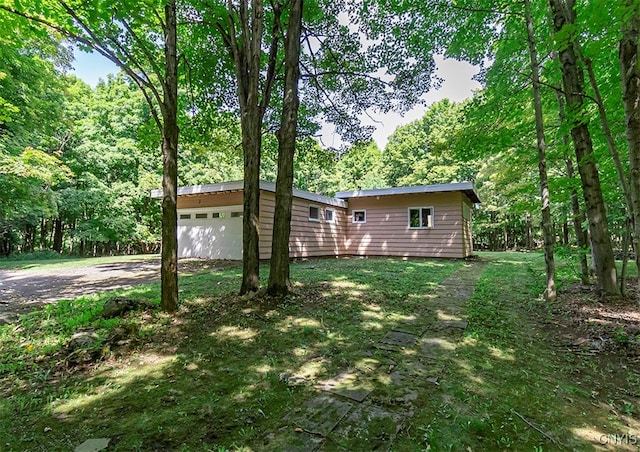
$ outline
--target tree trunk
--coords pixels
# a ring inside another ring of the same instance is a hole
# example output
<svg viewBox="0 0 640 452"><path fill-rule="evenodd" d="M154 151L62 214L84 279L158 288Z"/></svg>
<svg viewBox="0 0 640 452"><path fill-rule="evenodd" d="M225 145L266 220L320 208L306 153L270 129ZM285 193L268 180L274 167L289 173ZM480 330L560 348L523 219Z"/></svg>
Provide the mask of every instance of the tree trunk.
<svg viewBox="0 0 640 452"><path fill-rule="evenodd" d="M585 285L589 284L589 277L590 273L587 258L587 252L589 240L587 232L583 227L585 220L585 215L580 206L577 190L571 187L570 194L570 199L573 227L576 239L576 245L579 247L578 254L581 270L581 282ZM559 118L562 125L565 121L565 115L564 100L560 91L556 91L559 110ZM567 172L567 176L570 180L575 178L575 173L572 160L570 156L566 154L565 161L565 165ZM569 138L565 133L562 138L563 144L568 153L569 145Z"/></svg>
<svg viewBox="0 0 640 452"><path fill-rule="evenodd" d="M53 249L55 252L60 253L62 252L63 236L63 224L61 218L56 218L54 221L54 230Z"/></svg>
<svg viewBox="0 0 640 452"><path fill-rule="evenodd" d="M498 236L498 229L495 223L497 219L496 217L496 213L492 211L490 214L491 223L490 240L490 247L491 251L499 251Z"/></svg>
<svg viewBox="0 0 640 452"><path fill-rule="evenodd" d="M583 82L583 74L578 68L576 55L572 44L573 38L569 37L559 52L565 98L568 106L574 118L571 132L582 185L583 192L591 234L591 239L598 289L602 294L611 295L619 295L616 271L607 221L606 211L602 194L599 176L593 153L593 146L588 126L588 119L584 110L583 99L584 95ZM563 0L550 0L555 33L566 31L565 26L572 26L573 13Z"/></svg>
<svg viewBox="0 0 640 452"><path fill-rule="evenodd" d="M285 79L283 109L280 128L276 134L279 143L278 154L278 169L276 185L276 199L268 292L271 296L281 296L288 294L290 273L289 262L289 244L293 191L293 167L297 129L297 118L299 106L298 83L300 76L299 62L300 56L300 39L302 24L302 16L303 0L292 0L291 2L284 54L285 60Z"/></svg>
<svg viewBox="0 0 640 452"><path fill-rule="evenodd" d="M229 3L227 29L223 23L216 24L233 59L237 82L237 92L240 108L243 154L244 152L243 255L243 274L240 294L257 291L259 287L259 231L260 169L263 117L269 102L277 68L278 39L280 32L280 15L283 7L278 3L272 4L274 11L274 22L272 32L272 41L268 58L266 75L260 72L263 60L264 0L251 0L251 9L248 8L248 0L242 0L236 9ZM236 24L240 25L240 38L236 36ZM259 91L262 83L263 89L261 99Z"/></svg>
<svg viewBox="0 0 640 452"><path fill-rule="evenodd" d="M177 121L177 44L176 21L176 6L174 0L169 0L165 6L165 23L164 27L165 49L165 83L163 83L163 101L161 108L163 120L162 141L163 163L162 237L161 266L161 307L166 312L175 312L178 307L178 274L177 241L177 150L179 132Z"/></svg>
<svg viewBox="0 0 640 452"><path fill-rule="evenodd" d="M546 160L546 144L544 128L539 73L539 68L537 52L535 47L533 21L529 0L524 0L527 35L533 86L534 103L538 157L538 165L540 182L542 227L543 234L546 276L546 285L545 296L548 301L555 301L557 296L555 281L555 265L554 256L555 236L551 219L550 202L550 196Z"/></svg>
<svg viewBox="0 0 640 452"><path fill-rule="evenodd" d="M261 120L256 116L257 111L250 111L243 114L243 118L241 122L244 159L244 166L243 245L243 274L240 294L257 291L259 287L259 208L260 190L259 186L261 142Z"/></svg>
<svg viewBox="0 0 640 452"><path fill-rule="evenodd" d="M47 219L42 218L44 219L41 219L40 228L40 234L39 249L44 251L47 247L48 224L48 223Z"/></svg>
<svg viewBox="0 0 640 452"><path fill-rule="evenodd" d="M598 86L593 68L591 59L584 57L579 45L576 44L576 48L579 54L581 60L585 66L598 110L603 133L615 167L619 182L624 198L628 216L632 216L632 206L631 197L620 157L609 123L604 106L604 102Z"/></svg>
<svg viewBox="0 0 640 452"><path fill-rule="evenodd" d="M624 106L630 170L630 179L629 183L633 220L633 229L632 240L635 256L636 266L640 275L640 71L638 55L640 48L639 44L640 36L640 11L637 2L631 0L627 0L628 13L627 20L622 27L622 36L619 46L619 57Z"/></svg>
<svg viewBox="0 0 640 452"><path fill-rule="evenodd" d="M625 227L623 231L622 246L622 263L620 275L620 288L621 296L625 297L626 293L626 276L627 268L629 257L629 245L630 239L632 232L632 228L631 221L629 220L625 222Z"/></svg>

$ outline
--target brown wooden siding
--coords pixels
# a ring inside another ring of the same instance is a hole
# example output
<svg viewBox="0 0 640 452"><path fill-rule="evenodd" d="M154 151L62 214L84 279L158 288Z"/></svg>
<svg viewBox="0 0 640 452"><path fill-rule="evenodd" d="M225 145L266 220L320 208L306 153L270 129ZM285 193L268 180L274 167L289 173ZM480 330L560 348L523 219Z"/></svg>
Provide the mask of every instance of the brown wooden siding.
<svg viewBox="0 0 640 452"><path fill-rule="evenodd" d="M179 196L177 200L177 208L180 209L191 208L229 206L236 205L243 205L243 191L237 191L235 192L230 192L214 193L194 195Z"/></svg>
<svg viewBox="0 0 640 452"><path fill-rule="evenodd" d="M463 194L457 192L447 193L396 195L360 198L351 198L349 202L347 232L347 254L358 255L410 256L459 258L467 256L468 251L464 235L462 211ZM430 229L408 229L408 211L409 207L434 207L434 227ZM366 210L366 223L362 224L352 223L352 214L353 210Z"/></svg>
<svg viewBox="0 0 640 452"><path fill-rule="evenodd" d="M346 218L346 209L327 205L294 197L292 208L291 231L289 248L291 257L334 256L345 254ZM261 192L260 205L260 259L269 259L271 252L273 222L275 207L275 195L270 192ZM320 221L311 221L308 217L308 210L310 204L319 207ZM327 208L334 209L334 223L324 221L324 213Z"/></svg>
<svg viewBox="0 0 640 452"><path fill-rule="evenodd" d="M468 198L460 192L449 193L414 194L359 198L350 198L348 210L294 197L291 226L290 257L335 256L347 254L366 255L437 257L459 258L472 255L471 221L463 218L463 202L472 207ZM270 258L275 204L275 195L271 192L261 191L260 204L259 245L260 259ZM244 204L242 191L178 197L178 208L218 207ZM434 229L408 229L408 207L434 207ZM352 210L367 210L366 224L352 224ZM318 206L320 211L320 221L310 221L308 217L308 205ZM323 220L326 208L334 209L335 214L334 223Z"/></svg>
<svg viewBox="0 0 640 452"><path fill-rule="evenodd" d="M463 217L463 229L462 227L464 257L472 256L473 252L472 225L473 206L470 200L466 196L462 196L462 202L468 207L469 211L469 218L467 219ZM464 208L462 204L460 208Z"/></svg>

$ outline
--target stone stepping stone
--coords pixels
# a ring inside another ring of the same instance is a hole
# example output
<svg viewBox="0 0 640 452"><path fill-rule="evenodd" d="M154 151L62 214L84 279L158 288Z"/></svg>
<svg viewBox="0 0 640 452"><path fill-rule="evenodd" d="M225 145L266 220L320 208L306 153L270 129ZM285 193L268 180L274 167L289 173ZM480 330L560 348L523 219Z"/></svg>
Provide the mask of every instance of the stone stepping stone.
<svg viewBox="0 0 640 452"><path fill-rule="evenodd" d="M419 355L429 359L437 359L444 354L455 352L456 347L455 343L443 338L423 337L418 341L417 346Z"/></svg>
<svg viewBox="0 0 640 452"><path fill-rule="evenodd" d="M337 447L346 450L359 450L382 451L389 450L402 426L404 419L403 415L387 411L375 405L359 405L331 434L329 438ZM327 451L335 449L327 447Z"/></svg>
<svg viewBox="0 0 640 452"><path fill-rule="evenodd" d="M366 374L370 374L381 368L383 362L377 359L370 357L365 357L356 362L354 366L357 370L362 372ZM393 364L395 365L395 361Z"/></svg>
<svg viewBox="0 0 640 452"><path fill-rule="evenodd" d="M446 329L457 329L464 330L466 329L468 325L468 321L464 320L443 320L438 322L438 324L442 327Z"/></svg>
<svg viewBox="0 0 640 452"><path fill-rule="evenodd" d="M319 449L324 441L323 437L311 434L298 427L284 427L276 433L272 433L267 436L260 450L278 452L282 451L293 452L311 452Z"/></svg>
<svg viewBox="0 0 640 452"><path fill-rule="evenodd" d="M385 335L380 341L382 344L400 347L409 348L413 347L415 345L418 338L416 335L401 331L397 331L393 330L385 334Z"/></svg>
<svg viewBox="0 0 640 452"><path fill-rule="evenodd" d="M423 386L426 384L437 384L441 369L421 362L421 361L405 362L399 366L398 369L391 373L390 376L392 382L397 385L406 386Z"/></svg>
<svg viewBox="0 0 640 452"><path fill-rule="evenodd" d="M363 378L356 372L344 372L331 379L319 382L316 388L320 390L333 393L353 400L361 403L374 389L373 385L371 381Z"/></svg>
<svg viewBox="0 0 640 452"><path fill-rule="evenodd" d="M324 437L328 435L352 408L354 404L326 395L321 395L308 401L300 407L293 410L284 417L284 420L303 430L307 433Z"/></svg>
<svg viewBox="0 0 640 452"><path fill-rule="evenodd" d="M81 444L77 446L74 450L74 452L98 452L106 449L110 442L110 438L93 438L87 440Z"/></svg>

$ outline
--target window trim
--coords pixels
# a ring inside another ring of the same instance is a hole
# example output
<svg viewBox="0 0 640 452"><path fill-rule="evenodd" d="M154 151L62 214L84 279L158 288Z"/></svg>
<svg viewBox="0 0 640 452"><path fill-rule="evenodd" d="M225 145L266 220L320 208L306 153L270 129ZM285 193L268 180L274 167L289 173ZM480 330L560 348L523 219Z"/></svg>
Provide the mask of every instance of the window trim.
<svg viewBox="0 0 640 452"><path fill-rule="evenodd" d="M200 206L192 208L177 209L178 217L178 221L182 221L184 225L189 224L194 225L193 221L200 222L205 221L205 218L201 218L195 219L196 215L207 214L206 220L214 223L221 220L225 220L231 218L231 212L239 212L238 216L242 217L243 211L243 205L231 205L229 206L210 206L204 207ZM190 218L181 218L181 215L190 215Z"/></svg>
<svg viewBox="0 0 640 452"><path fill-rule="evenodd" d="M328 223L335 223L336 219L336 213L335 209L331 208L325 208L324 211L324 221ZM328 212L331 212L331 219L327 219L327 217L326 217Z"/></svg>
<svg viewBox="0 0 640 452"><path fill-rule="evenodd" d="M355 224L366 224L367 220L367 218L366 209L353 209L351 215L352 223ZM356 212L357 214L358 212L362 212L364 214L364 218L363 221L356 221L355 216Z"/></svg>
<svg viewBox="0 0 640 452"><path fill-rule="evenodd" d="M192 214L190 213L182 213L180 214L179 215L179 220L191 220L192 218Z"/></svg>
<svg viewBox="0 0 640 452"><path fill-rule="evenodd" d="M408 229L414 230L427 229L433 229L435 225L435 210L433 206L417 206L413 207L407 207L407 219ZM420 226L411 226L411 210L418 210L419 214ZM423 209L430 209L431 225L423 225L422 222L423 217L422 213Z"/></svg>
<svg viewBox="0 0 640 452"><path fill-rule="evenodd" d="M321 210L320 206L312 204L308 204L308 220L311 221L316 222L320 222L321 220ZM311 209L314 208L317 210L317 218L313 218L311 215Z"/></svg>

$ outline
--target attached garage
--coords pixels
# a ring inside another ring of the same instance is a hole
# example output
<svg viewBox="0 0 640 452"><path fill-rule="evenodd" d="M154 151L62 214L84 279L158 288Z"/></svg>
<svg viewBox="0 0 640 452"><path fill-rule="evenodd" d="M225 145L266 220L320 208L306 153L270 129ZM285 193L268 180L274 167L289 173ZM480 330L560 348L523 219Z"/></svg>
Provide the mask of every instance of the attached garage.
<svg viewBox="0 0 640 452"><path fill-rule="evenodd" d="M242 205L214 208L178 209L178 257L193 257L238 260L242 259Z"/></svg>
<svg viewBox="0 0 640 452"><path fill-rule="evenodd" d="M177 209L178 219L178 258L200 258L241 260L243 252L242 232L243 228L243 181L233 181L224 183L182 187L178 189ZM343 254L346 225L346 201L294 189L292 210L290 252L291 257L305 257ZM270 258L275 205L275 183L260 181L259 245L260 259ZM162 199L162 190L152 190L151 197L158 199Z"/></svg>

